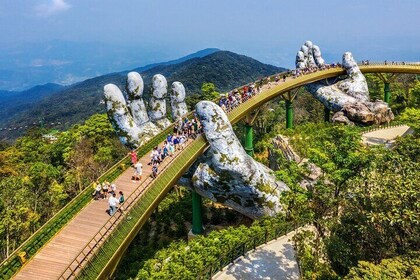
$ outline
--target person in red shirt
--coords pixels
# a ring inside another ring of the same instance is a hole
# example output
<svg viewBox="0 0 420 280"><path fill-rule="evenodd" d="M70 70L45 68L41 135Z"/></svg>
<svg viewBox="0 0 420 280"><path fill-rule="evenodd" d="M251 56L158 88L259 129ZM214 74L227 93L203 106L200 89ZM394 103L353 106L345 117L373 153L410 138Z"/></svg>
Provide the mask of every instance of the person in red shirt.
<svg viewBox="0 0 420 280"><path fill-rule="evenodd" d="M129 154L131 157L131 161L133 166L136 164L137 160L137 154L135 150L132 150Z"/></svg>

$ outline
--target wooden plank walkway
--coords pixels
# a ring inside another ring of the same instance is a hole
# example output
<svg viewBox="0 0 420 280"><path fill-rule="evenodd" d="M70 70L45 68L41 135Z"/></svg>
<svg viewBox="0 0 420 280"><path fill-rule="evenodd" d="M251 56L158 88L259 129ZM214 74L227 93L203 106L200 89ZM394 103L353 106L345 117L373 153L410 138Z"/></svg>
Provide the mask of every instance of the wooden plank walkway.
<svg viewBox="0 0 420 280"><path fill-rule="evenodd" d="M104 225L110 217L107 213L108 203L108 199L101 199L97 201L93 200L84 208L64 227L29 261L24 266L13 278L18 280L57 279L64 273L68 265L77 257L87 244ZM144 156L139 160L143 165L143 173L141 182L133 182L131 179L134 172L134 168L129 168L120 175L114 182L117 186L117 192L123 191L126 200L138 186L145 187L148 185L145 181L150 181L151 170L151 166L146 164L150 161L151 151ZM168 156L158 167L160 172L170 161ZM177 151L174 156L178 155L180 151ZM191 141L190 139L186 144L188 145Z"/></svg>

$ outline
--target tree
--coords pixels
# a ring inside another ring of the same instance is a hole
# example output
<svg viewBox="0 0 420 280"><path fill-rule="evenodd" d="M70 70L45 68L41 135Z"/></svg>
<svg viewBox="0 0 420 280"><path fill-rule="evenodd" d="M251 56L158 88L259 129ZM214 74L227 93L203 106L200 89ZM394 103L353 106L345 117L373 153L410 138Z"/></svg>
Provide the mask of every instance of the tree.
<svg viewBox="0 0 420 280"><path fill-rule="evenodd" d="M412 279L414 280L419 278L420 272L420 257L418 252L414 252L407 255L398 256L390 259L384 259L380 264L376 264L363 261L360 261L357 266L351 269L349 273L344 279L353 279L357 280L368 279Z"/></svg>
<svg viewBox="0 0 420 280"><path fill-rule="evenodd" d="M202 99L205 100L213 100L218 97L220 96L220 94L216 89L215 85L212 83L203 83L202 87L201 88Z"/></svg>
<svg viewBox="0 0 420 280"><path fill-rule="evenodd" d="M29 172L28 174L31 182L30 186L31 192L34 197L33 204L33 208L35 212L40 212L41 216L45 214L49 211L44 202L49 200L48 197L50 193L50 189L53 183L59 180L60 174L59 170L50 164L40 162L36 162L29 168ZM39 205L43 209L37 209Z"/></svg>
<svg viewBox="0 0 420 280"><path fill-rule="evenodd" d="M20 241L25 240L30 234L36 223L39 219L39 216L32 210L29 190L26 185L28 183L17 177L9 177L0 181L0 225L1 249L2 247L1 256L2 258L6 257L19 245Z"/></svg>
<svg viewBox="0 0 420 280"><path fill-rule="evenodd" d="M413 139L407 138L398 140L397 147L393 150L386 150L382 148L375 148L371 149L372 158L365 170L355 177L349 180L344 202L342 208L343 213L339 222L331 226L331 235L327 243L327 250L334 269L341 275L345 275L352 266L356 265L359 260L378 262L383 259L406 253L410 250L419 250L420 236L418 209L418 201L420 201L420 190L418 182L420 181L420 164L417 156L420 152L420 145L412 145Z"/></svg>

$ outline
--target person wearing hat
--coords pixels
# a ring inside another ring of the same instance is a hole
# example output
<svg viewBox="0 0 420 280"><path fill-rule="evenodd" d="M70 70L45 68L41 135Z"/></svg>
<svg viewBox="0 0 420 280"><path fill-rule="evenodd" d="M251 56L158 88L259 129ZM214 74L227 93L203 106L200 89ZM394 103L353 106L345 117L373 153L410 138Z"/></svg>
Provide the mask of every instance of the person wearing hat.
<svg viewBox="0 0 420 280"><path fill-rule="evenodd" d="M105 181L102 186L103 198L103 199L107 198L108 194L109 186L109 182Z"/></svg>

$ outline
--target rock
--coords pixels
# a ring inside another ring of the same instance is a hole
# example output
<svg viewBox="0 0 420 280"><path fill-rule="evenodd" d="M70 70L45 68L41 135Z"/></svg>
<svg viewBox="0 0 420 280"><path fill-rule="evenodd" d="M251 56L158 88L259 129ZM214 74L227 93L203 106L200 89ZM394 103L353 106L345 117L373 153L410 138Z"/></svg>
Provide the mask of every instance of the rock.
<svg viewBox="0 0 420 280"><path fill-rule="evenodd" d="M270 167L274 170L278 170L282 167L278 165L277 161L279 156L279 152L281 152L282 156L286 158L288 161L292 161L297 162L298 166L303 167L307 171L299 183L300 186L308 190L312 190L316 184L319 178L322 174L322 170L317 166L306 158L302 159L293 149L289 143L288 138L281 135L277 135L273 140L272 138L273 149L269 149L269 157Z"/></svg>
<svg viewBox="0 0 420 280"><path fill-rule="evenodd" d="M156 74L153 78L153 91L152 96L149 103L150 107L149 115L152 122L156 124L160 129L164 129L172 123L166 118L166 104L165 97L167 93L167 82L164 76L160 74Z"/></svg>
<svg viewBox="0 0 420 280"><path fill-rule="evenodd" d="M144 88L143 80L139 73L135 72L130 72L127 76L126 89L128 97L128 106L132 116L137 126L141 128L144 132L144 136L146 141L151 139L155 135L159 133L160 129L149 120L149 119L144 101L142 97Z"/></svg>
<svg viewBox="0 0 420 280"><path fill-rule="evenodd" d="M143 131L136 125L134 120L131 114L127 109L126 102L121 91L116 85L112 84L107 84L104 88L104 94L108 117L121 142L125 145L131 148L135 148L142 143L142 139Z"/></svg>
<svg viewBox="0 0 420 280"><path fill-rule="evenodd" d="M366 80L350 52L343 53L342 64L347 74L347 78L330 85L325 82L317 82L306 86L307 90L317 99L323 103L326 107L335 112L340 112L344 113L336 116L333 120L345 123L355 123L365 125L388 123L395 118L389 106L385 103L381 101L370 102L369 97L369 92ZM302 70L306 68L315 68L313 67L323 68L325 64L318 46L312 44L312 42L307 41L298 52L296 58L296 67ZM349 119L346 122L345 118Z"/></svg>
<svg viewBox="0 0 420 280"><path fill-rule="evenodd" d="M212 102L208 101L201 101L196 106L196 113L202 124L205 135L210 145L209 156L203 163L200 163L192 178L193 186L196 191L201 195L215 201L231 207L241 213L251 218L255 219L265 215L273 215L283 209L279 200L280 193L289 189L283 182L277 181L272 171L262 164L257 162L247 155L233 131L232 127L224 111L218 106Z"/></svg>
<svg viewBox="0 0 420 280"><path fill-rule="evenodd" d="M343 112L339 111L340 112L336 112L332 117L332 122L345 124L348 125L354 125L354 123L347 118Z"/></svg>
<svg viewBox="0 0 420 280"><path fill-rule="evenodd" d="M187 105L185 102L186 92L185 94L185 89L182 83L176 81L172 83L171 103L172 112L172 116L174 121L180 119L188 113Z"/></svg>

